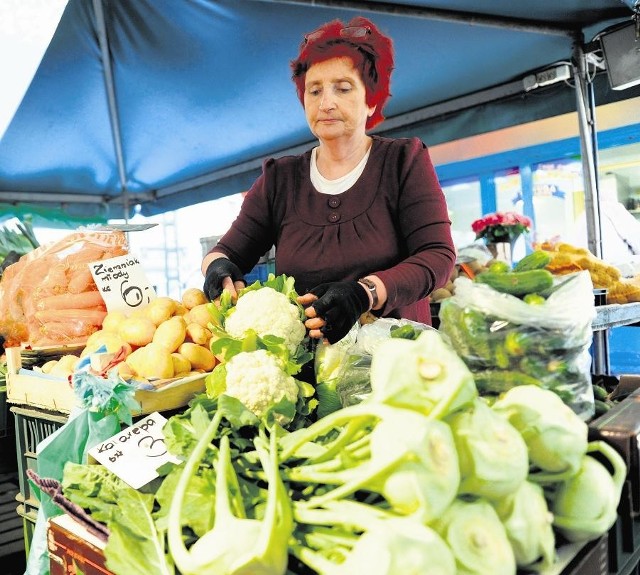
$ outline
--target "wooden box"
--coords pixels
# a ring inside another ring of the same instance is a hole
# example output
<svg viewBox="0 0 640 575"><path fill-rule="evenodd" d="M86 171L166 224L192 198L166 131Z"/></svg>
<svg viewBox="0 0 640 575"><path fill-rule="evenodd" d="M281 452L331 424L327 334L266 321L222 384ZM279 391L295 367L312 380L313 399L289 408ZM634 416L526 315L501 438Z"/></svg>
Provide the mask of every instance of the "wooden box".
<svg viewBox="0 0 640 575"><path fill-rule="evenodd" d="M7 368L7 403L26 406L68 414L77 406L77 399L68 380L44 374L32 369L23 368L22 348L6 348ZM206 372L184 378L154 382L155 390L136 390L135 398L141 406L141 410L133 415L147 414L157 411L167 411L185 406L196 394L204 392ZM80 354L83 348L66 348L62 354Z"/></svg>
<svg viewBox="0 0 640 575"><path fill-rule="evenodd" d="M106 544L94 535L68 515L62 515L48 520L47 544L50 560L50 575L67 575L71 573L82 573L86 575L114 575L105 566L104 548Z"/></svg>

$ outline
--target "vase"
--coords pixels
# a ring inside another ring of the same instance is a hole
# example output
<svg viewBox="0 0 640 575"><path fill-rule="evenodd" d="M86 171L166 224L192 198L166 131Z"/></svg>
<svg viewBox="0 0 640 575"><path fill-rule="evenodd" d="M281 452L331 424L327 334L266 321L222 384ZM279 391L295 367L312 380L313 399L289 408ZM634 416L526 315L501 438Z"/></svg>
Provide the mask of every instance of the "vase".
<svg viewBox="0 0 640 575"><path fill-rule="evenodd" d="M506 242L494 242L486 244L488 249L492 255L493 259L507 263L510 267L512 264L512 250L513 246L511 242L504 241Z"/></svg>

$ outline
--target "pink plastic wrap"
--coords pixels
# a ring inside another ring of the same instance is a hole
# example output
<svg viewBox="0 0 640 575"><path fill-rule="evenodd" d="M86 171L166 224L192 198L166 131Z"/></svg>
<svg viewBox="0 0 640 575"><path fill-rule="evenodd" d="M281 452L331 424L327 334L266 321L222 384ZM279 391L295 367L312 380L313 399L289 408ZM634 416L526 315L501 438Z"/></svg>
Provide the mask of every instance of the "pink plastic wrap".
<svg viewBox="0 0 640 575"><path fill-rule="evenodd" d="M106 314L106 308L89 270L88 263L127 254L126 236L122 231L85 231L73 233L54 243L42 246L24 256L5 270L0 283L0 334L6 339L5 348L27 344L31 346L82 345L93 332L99 329Z"/></svg>

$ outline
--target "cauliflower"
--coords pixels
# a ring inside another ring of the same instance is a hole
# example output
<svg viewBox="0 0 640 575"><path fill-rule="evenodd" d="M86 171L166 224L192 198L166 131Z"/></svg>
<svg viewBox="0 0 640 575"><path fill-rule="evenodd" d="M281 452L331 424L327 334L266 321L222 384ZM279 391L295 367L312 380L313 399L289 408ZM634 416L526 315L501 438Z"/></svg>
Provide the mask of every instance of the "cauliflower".
<svg viewBox="0 0 640 575"><path fill-rule="evenodd" d="M250 352L241 352L230 359L226 364L226 389L225 394L236 398L249 410L260 418L266 414L269 408L285 399L291 403L294 409L298 398L298 385L293 377L286 374L280 361L277 357L265 350L257 350ZM282 414L276 414L275 419L283 426L291 420Z"/></svg>
<svg viewBox="0 0 640 575"><path fill-rule="evenodd" d="M235 307L226 319L224 329L230 336L237 338L243 338L250 329L255 331L259 337L271 335L283 338L286 346L290 353L294 354L298 346L304 338L306 331L299 309L287 296L269 287L264 287L258 290L248 291L239 298Z"/></svg>

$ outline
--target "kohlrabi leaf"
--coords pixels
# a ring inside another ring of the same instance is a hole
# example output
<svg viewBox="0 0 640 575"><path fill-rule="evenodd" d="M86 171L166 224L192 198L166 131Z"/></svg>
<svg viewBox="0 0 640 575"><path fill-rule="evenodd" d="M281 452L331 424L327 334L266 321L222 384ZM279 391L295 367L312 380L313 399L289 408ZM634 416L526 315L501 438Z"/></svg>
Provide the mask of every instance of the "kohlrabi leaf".
<svg viewBox="0 0 640 575"><path fill-rule="evenodd" d="M138 491L132 489L122 490L118 503L118 513L114 515L114 520L108 522L110 534L104 553L106 558L106 566L115 573L120 573L130 575L147 575L151 573L162 575L173 575L175 570L169 557L165 544L165 533L158 530L147 501L142 496Z"/></svg>

